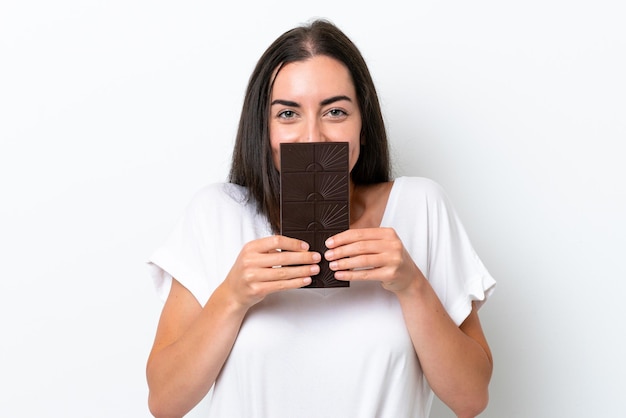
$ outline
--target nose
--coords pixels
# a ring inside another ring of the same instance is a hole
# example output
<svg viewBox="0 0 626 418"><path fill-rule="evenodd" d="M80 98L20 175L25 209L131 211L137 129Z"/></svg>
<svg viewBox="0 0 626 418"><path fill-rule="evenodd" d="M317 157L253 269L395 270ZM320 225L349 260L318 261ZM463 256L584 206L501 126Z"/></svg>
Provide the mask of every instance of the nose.
<svg viewBox="0 0 626 418"><path fill-rule="evenodd" d="M326 136L323 133L321 126L321 123L318 119L314 118L309 120L306 125L305 142L326 142L327 140Z"/></svg>

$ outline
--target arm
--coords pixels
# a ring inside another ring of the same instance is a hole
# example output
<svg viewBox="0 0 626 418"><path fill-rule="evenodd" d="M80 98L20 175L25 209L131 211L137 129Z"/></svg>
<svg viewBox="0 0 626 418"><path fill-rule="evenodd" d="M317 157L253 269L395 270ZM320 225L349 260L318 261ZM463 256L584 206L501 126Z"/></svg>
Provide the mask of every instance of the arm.
<svg viewBox="0 0 626 418"><path fill-rule="evenodd" d="M426 377L437 396L453 410L459 418L473 418L486 408L488 401L488 387L492 371L492 360L491 353L481 327L477 312L475 308L458 328L448 315L430 285L426 284L417 284L412 288L397 294L411 338Z"/></svg>
<svg viewBox="0 0 626 418"><path fill-rule="evenodd" d="M396 294L400 303L407 328L426 377L434 392L460 417L474 417L486 407L488 400L488 387L492 370L491 354L480 324L475 308L458 328L447 313L433 289L404 247L394 230L388 228L351 229L333 237L327 243L329 250L325 255L338 280L379 280L384 288Z"/></svg>
<svg viewBox="0 0 626 418"><path fill-rule="evenodd" d="M274 236L253 241L244 247L227 277L216 289L203 308L188 290L177 281L173 280L171 289L162 311L153 346L148 361L146 370L149 389L149 407L155 417L181 417L194 407L207 393L215 381L231 350L248 309L269 294L277 291L301 287L311 282L310 275L318 273L320 254L309 252L306 243L286 237ZM276 252L277 247L288 251ZM278 265L286 267L273 268Z"/></svg>

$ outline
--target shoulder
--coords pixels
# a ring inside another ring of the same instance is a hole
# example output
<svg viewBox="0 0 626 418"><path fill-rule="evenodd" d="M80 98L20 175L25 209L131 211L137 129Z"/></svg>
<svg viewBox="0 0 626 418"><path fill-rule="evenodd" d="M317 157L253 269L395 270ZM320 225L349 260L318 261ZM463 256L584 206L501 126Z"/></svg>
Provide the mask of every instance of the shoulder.
<svg viewBox="0 0 626 418"><path fill-rule="evenodd" d="M388 199L387 210L391 219L401 219L407 222L415 222L426 225L441 222L454 217L454 208L443 187L435 181L428 178L420 177L399 177L394 180L394 184L392 190Z"/></svg>

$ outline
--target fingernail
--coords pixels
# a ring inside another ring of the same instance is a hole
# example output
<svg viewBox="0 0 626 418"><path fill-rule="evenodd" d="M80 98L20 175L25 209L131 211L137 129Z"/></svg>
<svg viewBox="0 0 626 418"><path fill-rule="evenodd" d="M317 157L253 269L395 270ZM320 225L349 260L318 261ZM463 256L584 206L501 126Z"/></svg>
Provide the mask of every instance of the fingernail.
<svg viewBox="0 0 626 418"><path fill-rule="evenodd" d="M316 274L318 274L320 269L319 266L320 265L315 264L317 265L312 265L310 269L311 273L315 275Z"/></svg>
<svg viewBox="0 0 626 418"><path fill-rule="evenodd" d="M313 256L313 261L315 262L319 262L321 259L321 255L318 253L314 253Z"/></svg>
<svg viewBox="0 0 626 418"><path fill-rule="evenodd" d="M335 253L331 250L329 250L325 252L325 258L328 259L332 258L334 254Z"/></svg>
<svg viewBox="0 0 626 418"><path fill-rule="evenodd" d="M338 265L338 263L336 262L331 262L330 264L329 262L329 267L332 271L333 270L337 269Z"/></svg>
<svg viewBox="0 0 626 418"><path fill-rule="evenodd" d="M301 244L301 248L304 250L308 250L309 246L310 245L306 242L302 241Z"/></svg>
<svg viewBox="0 0 626 418"><path fill-rule="evenodd" d="M325 241L325 245L328 247L331 247L334 243L334 242L333 238L329 238Z"/></svg>

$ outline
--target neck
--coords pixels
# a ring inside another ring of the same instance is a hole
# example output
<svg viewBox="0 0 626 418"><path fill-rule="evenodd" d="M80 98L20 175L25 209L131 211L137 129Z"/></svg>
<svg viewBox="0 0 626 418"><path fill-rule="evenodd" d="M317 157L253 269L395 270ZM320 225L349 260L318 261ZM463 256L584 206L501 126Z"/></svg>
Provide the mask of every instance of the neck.
<svg viewBox="0 0 626 418"><path fill-rule="evenodd" d="M376 184L358 185L350 184L350 228L374 228L379 227L385 210L391 187L393 182L385 182Z"/></svg>

